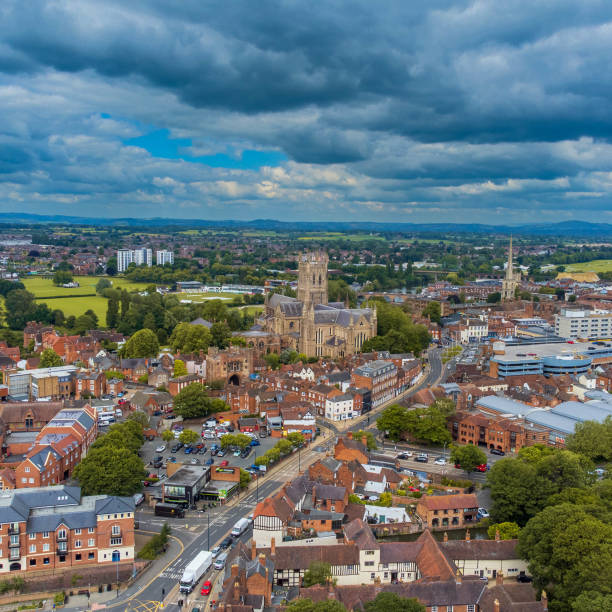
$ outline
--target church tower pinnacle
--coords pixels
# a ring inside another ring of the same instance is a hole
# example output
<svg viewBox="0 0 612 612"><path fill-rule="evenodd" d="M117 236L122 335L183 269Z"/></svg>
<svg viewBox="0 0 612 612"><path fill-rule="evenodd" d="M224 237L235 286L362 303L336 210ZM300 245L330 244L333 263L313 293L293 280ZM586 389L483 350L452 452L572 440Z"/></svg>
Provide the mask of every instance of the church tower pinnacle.
<svg viewBox="0 0 612 612"><path fill-rule="evenodd" d="M513 257L512 236L510 236L510 240L508 252L508 260L504 279L502 282L502 301L510 301L515 299L515 291L518 285L518 280L513 269Z"/></svg>

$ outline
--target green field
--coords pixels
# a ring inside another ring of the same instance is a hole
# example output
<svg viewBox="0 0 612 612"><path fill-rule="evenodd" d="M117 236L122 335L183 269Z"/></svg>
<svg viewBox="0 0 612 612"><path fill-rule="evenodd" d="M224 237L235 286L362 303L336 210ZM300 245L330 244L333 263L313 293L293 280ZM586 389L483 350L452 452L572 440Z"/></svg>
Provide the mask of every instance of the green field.
<svg viewBox="0 0 612 612"><path fill-rule="evenodd" d="M190 293L184 292L175 294L179 300L189 300L192 302L202 302L207 301L213 299L219 299L225 302L231 301L235 296L240 294L230 293L217 292L195 293Z"/></svg>
<svg viewBox="0 0 612 612"><path fill-rule="evenodd" d="M300 238L297 239L306 241L317 240L344 240L357 242L373 240L387 240L383 237L378 235L362 234L346 234L339 232L326 232L324 233L312 234L298 237Z"/></svg>
<svg viewBox="0 0 612 612"><path fill-rule="evenodd" d="M566 265L565 268L566 272L607 272L612 271L612 260L593 260L591 261Z"/></svg>
<svg viewBox="0 0 612 612"><path fill-rule="evenodd" d="M95 293L95 288L97 283L101 277L89 276L75 276L75 281L79 282L80 286L76 288L68 288L58 287L54 285L51 278L47 278L31 276L20 279L28 290L38 298L53 296L77 296L85 294ZM127 279L121 278L109 278L115 288L127 289L128 291L139 290L143 290L149 283L136 283Z"/></svg>
<svg viewBox="0 0 612 612"><path fill-rule="evenodd" d="M54 285L51 278L46 278L33 276L21 279L27 290L34 294L39 301L47 304L50 309L59 309L63 311L65 316L80 316L90 309L96 313L101 323L104 324L107 308L107 299L98 295L91 295L84 297L78 297L87 294L95 294L95 287L101 277L89 276L80 276L74 278L81 285L77 288L68 288L58 287ZM145 289L148 283L138 283L122 278L112 278L113 287L125 289L129 291ZM48 299L52 296L63 296Z"/></svg>

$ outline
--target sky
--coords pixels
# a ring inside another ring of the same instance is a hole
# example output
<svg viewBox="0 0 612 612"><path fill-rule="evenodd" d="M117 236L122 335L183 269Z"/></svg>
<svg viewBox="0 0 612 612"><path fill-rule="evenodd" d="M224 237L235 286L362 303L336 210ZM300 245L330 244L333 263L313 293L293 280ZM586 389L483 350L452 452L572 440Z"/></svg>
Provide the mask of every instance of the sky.
<svg viewBox="0 0 612 612"><path fill-rule="evenodd" d="M579 219L612 223L612 2L605 0L408 1L404 0L299 1L113 0L3 0L0 4L0 211L104 217L350 221L440 222L510 224L553 222Z"/></svg>

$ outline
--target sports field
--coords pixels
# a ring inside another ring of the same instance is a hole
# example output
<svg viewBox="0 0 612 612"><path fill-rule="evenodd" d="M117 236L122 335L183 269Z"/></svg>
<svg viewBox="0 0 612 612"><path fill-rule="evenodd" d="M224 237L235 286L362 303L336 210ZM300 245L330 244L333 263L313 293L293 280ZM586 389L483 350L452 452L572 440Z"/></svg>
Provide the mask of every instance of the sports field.
<svg viewBox="0 0 612 612"><path fill-rule="evenodd" d="M586 262L571 264L565 266L565 271L568 272L607 272L612 271L612 260L603 260L594 260Z"/></svg>

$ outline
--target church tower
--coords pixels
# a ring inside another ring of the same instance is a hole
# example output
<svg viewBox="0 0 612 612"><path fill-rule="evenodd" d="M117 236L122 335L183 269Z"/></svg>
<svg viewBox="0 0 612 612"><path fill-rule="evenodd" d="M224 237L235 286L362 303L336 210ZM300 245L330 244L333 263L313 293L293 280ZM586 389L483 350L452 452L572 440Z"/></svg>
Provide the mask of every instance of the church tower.
<svg viewBox="0 0 612 612"><path fill-rule="evenodd" d="M309 305L324 304L328 304L328 254L322 251L303 253L299 256L298 263L298 284L297 297L304 305L306 311Z"/></svg>
<svg viewBox="0 0 612 612"><path fill-rule="evenodd" d="M518 280L513 269L513 258L512 237L511 235L508 254L508 261L505 274L505 277L502 282L502 302L511 301L515 299L515 291L518 285Z"/></svg>

